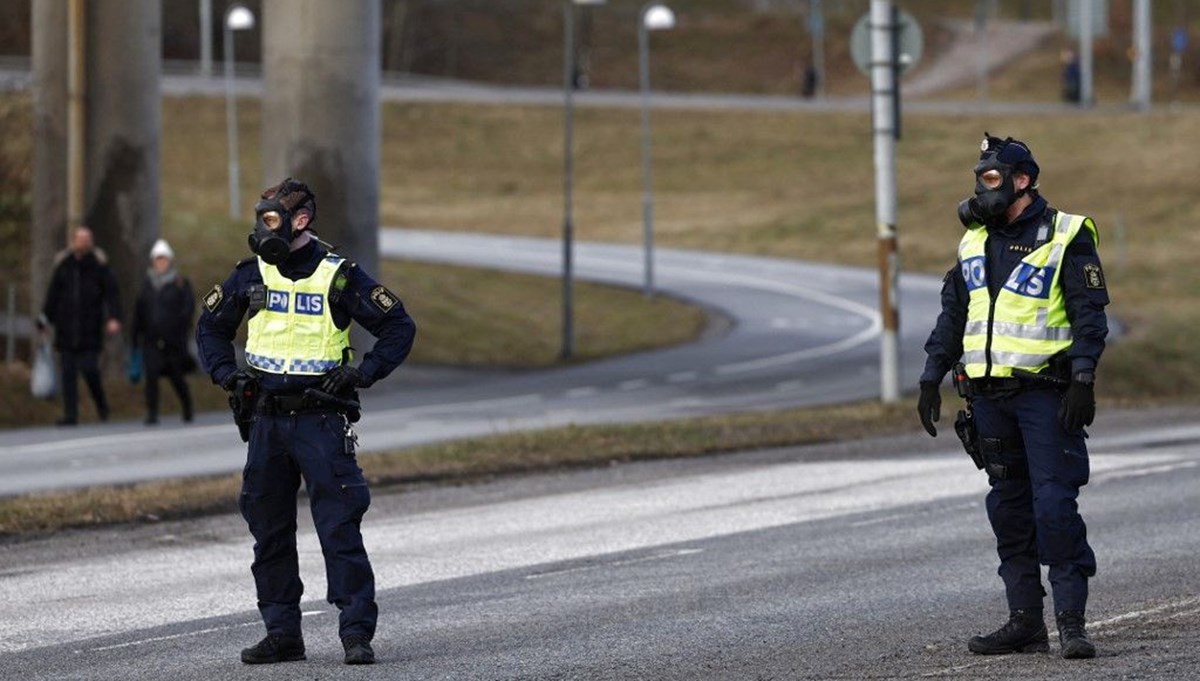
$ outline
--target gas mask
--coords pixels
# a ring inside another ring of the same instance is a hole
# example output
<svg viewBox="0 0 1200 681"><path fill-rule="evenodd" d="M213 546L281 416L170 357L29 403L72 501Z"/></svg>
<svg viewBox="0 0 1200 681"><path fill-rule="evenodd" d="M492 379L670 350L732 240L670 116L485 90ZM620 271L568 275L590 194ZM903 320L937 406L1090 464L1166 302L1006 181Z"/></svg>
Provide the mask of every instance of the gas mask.
<svg viewBox="0 0 1200 681"><path fill-rule="evenodd" d="M271 265L279 265L285 261L291 249L291 243L297 236L291 223L298 209L307 209L310 216L310 222L315 219L315 199L306 185L288 178L283 182L266 190L255 207L256 219L254 230L248 237L249 249Z"/></svg>
<svg viewBox="0 0 1200 681"><path fill-rule="evenodd" d="M975 167L976 181L975 196L960 202L957 209L958 216L965 228L977 223L992 227L1003 226L1003 219L1006 211L1015 201L1026 193L1025 189L1015 190L1013 175L1013 166L997 161L994 153L989 155Z"/></svg>

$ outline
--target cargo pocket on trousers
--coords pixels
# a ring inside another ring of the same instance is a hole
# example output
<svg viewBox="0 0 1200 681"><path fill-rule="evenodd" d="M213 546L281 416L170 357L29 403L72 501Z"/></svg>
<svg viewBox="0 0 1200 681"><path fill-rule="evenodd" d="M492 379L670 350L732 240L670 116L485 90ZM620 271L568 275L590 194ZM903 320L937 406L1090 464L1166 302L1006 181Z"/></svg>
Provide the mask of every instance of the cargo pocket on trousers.
<svg viewBox="0 0 1200 681"><path fill-rule="evenodd" d="M354 515L359 516L366 511L370 503L370 495L367 482L363 472L353 457L339 457L332 461L332 471L334 482L347 507Z"/></svg>
<svg viewBox="0 0 1200 681"><path fill-rule="evenodd" d="M261 518L262 494L258 487L257 481L262 472L251 467L251 463L247 462L242 471L242 484L238 502L238 508L243 518L247 523L252 535L256 534L263 525Z"/></svg>

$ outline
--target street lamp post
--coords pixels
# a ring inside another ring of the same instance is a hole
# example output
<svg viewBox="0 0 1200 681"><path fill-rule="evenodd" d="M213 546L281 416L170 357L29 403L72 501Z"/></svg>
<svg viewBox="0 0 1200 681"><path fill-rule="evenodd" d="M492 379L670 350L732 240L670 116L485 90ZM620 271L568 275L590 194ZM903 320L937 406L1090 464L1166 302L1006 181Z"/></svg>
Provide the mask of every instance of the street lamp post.
<svg viewBox="0 0 1200 681"><path fill-rule="evenodd" d="M229 183L229 215L232 220L239 217L238 208L240 201L239 191L240 185L236 109L233 74L234 58L233 32L253 28L255 24L255 18L252 12L244 6L235 4L229 7L224 16L224 69L226 94Z"/></svg>
<svg viewBox="0 0 1200 681"><path fill-rule="evenodd" d="M644 268L644 293L647 298L654 297L653 268L653 196L650 113L649 32L657 30L669 30L675 27L675 15L669 7L652 1L642 8L639 18L638 34L641 100L643 186Z"/></svg>
<svg viewBox="0 0 1200 681"><path fill-rule="evenodd" d="M573 116L576 67L574 14L576 5L602 5L606 0L565 0L564 9L564 195L562 291L563 307L561 358L566 359L573 357L574 348L573 309L573 240L574 236L573 211Z"/></svg>

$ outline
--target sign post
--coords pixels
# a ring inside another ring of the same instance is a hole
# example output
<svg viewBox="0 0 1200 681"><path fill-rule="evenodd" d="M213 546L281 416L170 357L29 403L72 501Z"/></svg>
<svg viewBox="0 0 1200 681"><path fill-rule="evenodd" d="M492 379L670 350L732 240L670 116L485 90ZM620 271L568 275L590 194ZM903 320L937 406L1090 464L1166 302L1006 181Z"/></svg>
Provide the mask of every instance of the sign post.
<svg viewBox="0 0 1200 681"><path fill-rule="evenodd" d="M894 404L900 399L898 330L899 326L899 261L896 231L897 200L895 162L895 143L900 135L900 117L899 86L901 73L919 60L923 44L920 29L910 15L900 11L887 0L872 0L869 13L856 24L851 37L851 49L856 65L871 78L876 200L876 220L879 249L880 305L883 330L881 341L881 401Z"/></svg>

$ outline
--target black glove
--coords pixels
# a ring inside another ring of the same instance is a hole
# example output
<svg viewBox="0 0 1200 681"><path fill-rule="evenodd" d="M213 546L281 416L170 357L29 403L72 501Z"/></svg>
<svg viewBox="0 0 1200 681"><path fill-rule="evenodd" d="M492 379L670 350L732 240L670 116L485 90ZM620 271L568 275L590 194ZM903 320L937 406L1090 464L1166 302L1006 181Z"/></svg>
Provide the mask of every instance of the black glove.
<svg viewBox="0 0 1200 681"><path fill-rule="evenodd" d="M339 365L324 375L320 390L335 396L350 392L355 389L368 387L372 382L366 375L357 368L346 365Z"/></svg>
<svg viewBox="0 0 1200 681"><path fill-rule="evenodd" d="M226 376L220 385L227 392L232 392L236 389L238 381L251 378L251 375L245 370L241 369L237 369Z"/></svg>
<svg viewBox="0 0 1200 681"><path fill-rule="evenodd" d="M918 403L918 412L920 420L925 429L931 436L936 437L937 431L934 422L940 421L941 400L939 384L931 381L921 381L920 386L920 395Z"/></svg>
<svg viewBox="0 0 1200 681"><path fill-rule="evenodd" d="M1081 371L1074 375L1062 400L1059 412L1059 418L1063 428L1070 433L1081 431L1083 427L1092 424L1095 414L1094 375L1090 372Z"/></svg>

